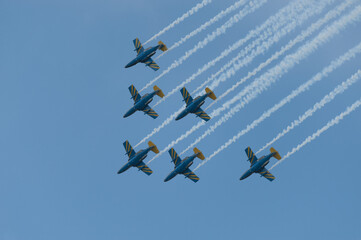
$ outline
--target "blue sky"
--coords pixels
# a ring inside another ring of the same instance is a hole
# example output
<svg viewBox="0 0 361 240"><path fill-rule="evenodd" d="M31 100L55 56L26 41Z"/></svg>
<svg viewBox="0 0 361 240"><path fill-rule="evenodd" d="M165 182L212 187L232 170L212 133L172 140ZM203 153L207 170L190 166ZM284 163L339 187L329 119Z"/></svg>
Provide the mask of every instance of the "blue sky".
<svg viewBox="0 0 361 240"><path fill-rule="evenodd" d="M82 0L64 1L7 1L0 1L0 108L2 114L0 120L0 239L8 240L27 239L233 239L247 238L254 239L361 239L361 199L359 171L361 167L359 152L361 129L361 111L357 110L272 171L276 178L273 183L254 175L240 183L239 178L249 167L244 150L249 145L256 151L301 114L360 68L361 57L357 56L277 112L197 171L200 181L196 184L179 176L165 184L163 180L173 167L167 153L148 165L154 172L151 177L132 169L120 175L115 174L127 160L122 144L127 139L134 146L148 133L182 105L180 93L175 94L155 109L161 116L155 120L138 112L124 120L122 116L133 105L128 90L130 83L140 89L211 31L225 22L229 16L158 60L160 71L154 72L140 64L128 69L123 68L134 56L132 40L137 37L144 42L196 4L192 1L86 1ZM333 60L361 41L360 22L350 25L287 73L275 84L197 146L207 156L291 91L310 78ZM244 19L156 83L166 93L234 42L241 38L286 4L284 0L270 1L264 6ZM283 155L359 98L361 87L359 82L272 146ZM234 1L215 1L159 38L169 46ZM335 1L320 14L311 18L240 71L225 84L216 89L217 96L284 45L341 1ZM161 149L199 121L193 116L188 116L180 121L173 122L150 139ZM187 86L191 91L237 53L233 53ZM204 127L174 147L179 153L207 128ZM288 53L295 52L299 44ZM147 146L143 143L137 150Z"/></svg>

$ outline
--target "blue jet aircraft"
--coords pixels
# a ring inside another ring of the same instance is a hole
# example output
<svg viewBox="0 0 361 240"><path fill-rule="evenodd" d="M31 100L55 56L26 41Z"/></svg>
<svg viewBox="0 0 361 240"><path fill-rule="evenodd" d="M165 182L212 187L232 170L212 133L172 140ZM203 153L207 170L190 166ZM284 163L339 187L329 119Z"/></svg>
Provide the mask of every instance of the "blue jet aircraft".
<svg viewBox="0 0 361 240"><path fill-rule="evenodd" d="M202 160L206 159L205 158L201 151L200 151L196 148L193 149L194 153L192 156L187 157L182 160L180 158L176 152L172 147L169 151L169 153L175 165L174 170L165 178L164 182L166 182L170 180L179 174L182 174L194 182L197 182L200 178L192 172L189 168L193 163L194 159L197 157Z"/></svg>
<svg viewBox="0 0 361 240"><path fill-rule="evenodd" d="M205 89L206 93L205 95L199 96L194 99L192 98L184 86L180 91L186 104L186 108L177 116L175 120L178 120L184 117L190 113L193 113L204 120L207 121L211 119L200 107L204 104L206 98L209 97L213 100L217 99L216 98L215 94L208 88Z"/></svg>
<svg viewBox="0 0 361 240"><path fill-rule="evenodd" d="M245 172L241 177L240 180L242 180L248 177L254 173L258 173L270 181L272 181L276 178L264 167L268 164L271 157L275 157L276 159L280 160L281 158L280 154L273 148L270 148L271 153L258 159L252 151L250 147L246 147L245 151L248 157L248 161L250 161L251 165L250 169Z"/></svg>
<svg viewBox="0 0 361 240"><path fill-rule="evenodd" d="M148 143L149 148L140 150L136 153L135 152L132 147L128 141L125 141L123 144L127 154L129 158L127 163L118 171L118 175L119 174L127 170L131 167L137 167L139 171L140 170L144 172L145 174L150 175L152 174L152 170L142 161L146 158L149 151L152 151L157 154L159 151L157 147L150 140Z"/></svg>
<svg viewBox="0 0 361 240"><path fill-rule="evenodd" d="M159 116L154 110L150 108L148 104L152 101L154 96L157 95L163 99L164 95L161 89L156 86L153 87L154 91L155 92L145 94L141 98L141 96L133 85L129 86L129 90L131 94L134 101L134 105L123 117L125 118L131 115L135 112L138 111L142 111L154 119L158 117Z"/></svg>
<svg viewBox="0 0 361 240"><path fill-rule="evenodd" d="M135 51L137 51L137 56L130 62L124 68L128 68L135 65L140 62L144 63L155 71L157 71L160 67L153 61L151 57L155 54L158 49L162 50L163 52L168 50L166 46L163 42L159 41L157 46L153 47L150 47L144 50L138 38L137 38L133 40L135 48Z"/></svg>

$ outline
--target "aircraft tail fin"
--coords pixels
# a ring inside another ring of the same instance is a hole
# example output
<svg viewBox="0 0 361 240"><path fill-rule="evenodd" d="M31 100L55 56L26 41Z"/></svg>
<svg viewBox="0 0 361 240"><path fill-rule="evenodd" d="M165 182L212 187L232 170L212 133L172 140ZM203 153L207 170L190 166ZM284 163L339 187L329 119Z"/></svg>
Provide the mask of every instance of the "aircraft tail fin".
<svg viewBox="0 0 361 240"><path fill-rule="evenodd" d="M270 149L270 151L273 153L275 153L274 157L278 160L281 160L281 157L279 153L278 154L278 150L277 152L272 146Z"/></svg>
<svg viewBox="0 0 361 240"><path fill-rule="evenodd" d="M150 150L157 154L159 153L159 151L157 147L153 142L149 141L148 144L148 146L152 149Z"/></svg>
<svg viewBox="0 0 361 240"><path fill-rule="evenodd" d="M161 41L160 41L157 43L161 46L158 48L164 52L168 50L167 46Z"/></svg>
<svg viewBox="0 0 361 240"><path fill-rule="evenodd" d="M154 91L159 91L155 94L162 98L164 97L164 93L163 92L159 87L155 85L154 88L153 86Z"/></svg>
<svg viewBox="0 0 361 240"><path fill-rule="evenodd" d="M196 154L199 159L204 160L205 158L203 154L199 149L195 148L193 150L195 154Z"/></svg>
<svg viewBox="0 0 361 240"><path fill-rule="evenodd" d="M212 100L216 100L216 95L212 92L214 91L212 91L207 87L205 90L208 95L209 93L208 98L209 96Z"/></svg>

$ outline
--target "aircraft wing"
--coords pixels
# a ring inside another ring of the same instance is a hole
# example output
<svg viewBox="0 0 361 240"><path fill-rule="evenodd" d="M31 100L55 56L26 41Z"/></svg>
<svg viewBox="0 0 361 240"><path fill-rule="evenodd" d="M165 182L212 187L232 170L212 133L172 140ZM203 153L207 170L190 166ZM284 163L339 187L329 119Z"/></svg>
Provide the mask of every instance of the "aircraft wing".
<svg viewBox="0 0 361 240"><path fill-rule="evenodd" d="M129 90L131 94L134 101L134 102L138 102L141 98L140 94L138 92L134 86L135 85L131 85L129 88Z"/></svg>
<svg viewBox="0 0 361 240"><path fill-rule="evenodd" d="M273 181L275 178L267 169L263 167L260 171L256 172L258 173L262 176L269 180L269 181Z"/></svg>
<svg viewBox="0 0 361 240"><path fill-rule="evenodd" d="M142 111L146 114L148 115L154 119L156 119L159 115L152 109L147 105Z"/></svg>
<svg viewBox="0 0 361 240"><path fill-rule="evenodd" d="M137 164L137 168L145 173L145 174L150 175L153 173L151 169L143 162L141 162L138 166Z"/></svg>
<svg viewBox="0 0 361 240"><path fill-rule="evenodd" d="M196 115L206 121L209 121L211 119L200 107L195 113Z"/></svg>
<svg viewBox="0 0 361 240"><path fill-rule="evenodd" d="M138 38L134 39L133 42L135 47L135 51L137 51L137 55L140 55L138 54L144 51L144 48L143 48L141 43L140 42Z"/></svg>
<svg viewBox="0 0 361 240"><path fill-rule="evenodd" d="M151 59L153 58L149 58L145 63L147 67L148 66L155 71L157 71L160 67L154 62L155 61Z"/></svg>
<svg viewBox="0 0 361 240"><path fill-rule="evenodd" d="M248 162L249 160L251 164L251 167L256 161L257 163L257 159L258 159L253 152L250 147L247 147L245 150L246 153L248 158Z"/></svg>
<svg viewBox="0 0 361 240"><path fill-rule="evenodd" d="M126 151L126 153L129 157L130 158L135 155L135 152L130 144L128 140L126 140L123 144L124 147Z"/></svg>
<svg viewBox="0 0 361 240"><path fill-rule="evenodd" d="M192 172L188 167L183 173L183 175L193 181L193 182L197 182L199 179L199 177Z"/></svg>
<svg viewBox="0 0 361 240"><path fill-rule="evenodd" d="M184 100L187 106L188 105L193 101L193 99L185 87L183 87L180 91Z"/></svg>
<svg viewBox="0 0 361 240"><path fill-rule="evenodd" d="M173 149L175 148L172 148L168 151L171 157L173 162L174 162L175 166L178 166L181 162L181 160L179 156L175 150Z"/></svg>

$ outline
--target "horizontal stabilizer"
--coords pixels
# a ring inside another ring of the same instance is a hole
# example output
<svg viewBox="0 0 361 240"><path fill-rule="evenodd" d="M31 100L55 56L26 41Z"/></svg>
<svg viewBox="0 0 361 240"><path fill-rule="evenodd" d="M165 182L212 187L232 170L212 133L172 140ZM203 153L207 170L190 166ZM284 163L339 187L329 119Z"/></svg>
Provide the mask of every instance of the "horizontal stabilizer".
<svg viewBox="0 0 361 240"><path fill-rule="evenodd" d="M158 43L160 46L160 50L162 50L164 52L168 50L167 46L161 41L158 42Z"/></svg>
<svg viewBox="0 0 361 240"><path fill-rule="evenodd" d="M148 146L152 149L150 150L157 154L159 153L159 151L157 147L153 142L149 141L148 144Z"/></svg>
<svg viewBox="0 0 361 240"><path fill-rule="evenodd" d="M274 157L278 160L281 160L281 157L279 153L278 154L278 150L277 152L272 146L270 149L270 151L273 153L275 153Z"/></svg>
<svg viewBox="0 0 361 240"><path fill-rule="evenodd" d="M162 98L164 97L164 93L162 91L159 87L155 85L153 88L155 92L156 91L158 92L155 94Z"/></svg>
<svg viewBox="0 0 361 240"><path fill-rule="evenodd" d="M195 148L193 150L196 155L199 159L204 160L205 158L203 154L199 149Z"/></svg>
<svg viewBox="0 0 361 240"><path fill-rule="evenodd" d="M212 100L216 100L216 95L212 92L214 91L212 91L207 87L205 90L208 95L209 93L208 98L209 96Z"/></svg>

